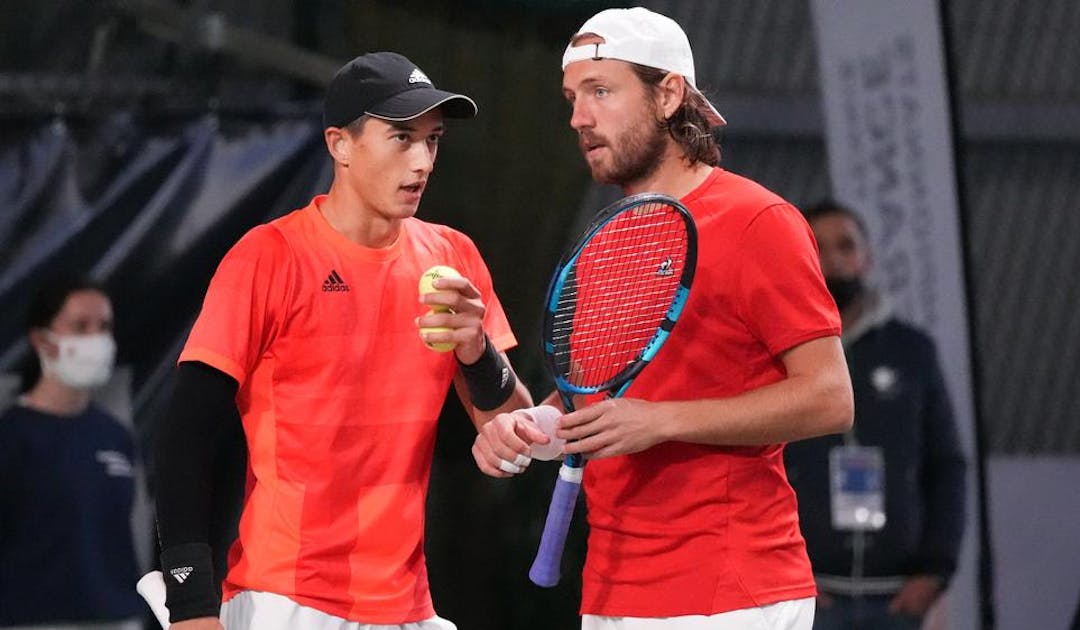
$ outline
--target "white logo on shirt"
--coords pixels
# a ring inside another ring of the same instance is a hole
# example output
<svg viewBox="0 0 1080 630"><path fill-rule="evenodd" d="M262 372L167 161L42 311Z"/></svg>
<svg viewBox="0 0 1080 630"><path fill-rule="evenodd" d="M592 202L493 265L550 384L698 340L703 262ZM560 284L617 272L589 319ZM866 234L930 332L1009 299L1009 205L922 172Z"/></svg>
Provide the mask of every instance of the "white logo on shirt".
<svg viewBox="0 0 1080 630"><path fill-rule="evenodd" d="M107 476L116 477L133 477L133 467L130 461L126 455L120 452L111 450L100 450L95 453L95 460L104 465Z"/></svg>

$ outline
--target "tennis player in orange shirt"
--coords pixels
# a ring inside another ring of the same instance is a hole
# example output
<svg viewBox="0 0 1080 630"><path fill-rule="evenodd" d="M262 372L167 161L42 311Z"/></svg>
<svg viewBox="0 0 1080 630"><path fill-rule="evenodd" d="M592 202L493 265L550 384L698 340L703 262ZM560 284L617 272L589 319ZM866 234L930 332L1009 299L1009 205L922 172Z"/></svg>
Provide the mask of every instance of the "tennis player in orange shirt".
<svg viewBox="0 0 1080 630"><path fill-rule="evenodd" d="M436 616L428 586L423 544L424 508L438 415L452 383L479 431L473 452L481 471L503 477L521 472L528 463L529 443L549 441L534 425L502 412L532 405L528 390L518 381L503 352L517 343L474 242L457 230L414 218L445 131L444 118L473 118L478 108L469 97L436 89L424 72L402 55L382 51L358 57L337 72L324 102L325 142L335 165L332 186L307 206L249 231L225 256L210 283L203 306L180 357L174 399L162 421L155 454L158 521L168 605L174 630L272 630L277 629L358 630L370 627L427 630L453 629L454 624ZM244 507L223 584L214 579L208 537L208 504L214 485L212 461L222 428L239 410L249 455ZM436 280L436 291L417 299L420 274L433 265L453 266L463 277ZM437 353L423 342L454 343L453 352ZM417 328L445 328L421 338ZM450 310L424 313L437 304Z"/></svg>

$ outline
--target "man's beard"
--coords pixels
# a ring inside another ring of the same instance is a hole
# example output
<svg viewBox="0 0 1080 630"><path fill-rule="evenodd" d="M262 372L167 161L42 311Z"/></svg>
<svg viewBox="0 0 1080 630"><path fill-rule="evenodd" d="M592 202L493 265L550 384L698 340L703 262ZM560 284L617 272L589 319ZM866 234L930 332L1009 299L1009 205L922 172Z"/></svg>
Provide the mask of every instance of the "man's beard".
<svg viewBox="0 0 1080 630"><path fill-rule="evenodd" d="M644 180L654 174L661 164L666 147L667 130L656 124L654 112L650 111L645 119L629 126L617 136L614 143L605 143L612 156L610 164L590 165L594 180L600 183L624 186Z"/></svg>
<svg viewBox="0 0 1080 630"><path fill-rule="evenodd" d="M857 276L851 277L826 277L825 280L827 289L833 297L838 309L843 310L848 306L852 304L864 294L866 289L863 280Z"/></svg>

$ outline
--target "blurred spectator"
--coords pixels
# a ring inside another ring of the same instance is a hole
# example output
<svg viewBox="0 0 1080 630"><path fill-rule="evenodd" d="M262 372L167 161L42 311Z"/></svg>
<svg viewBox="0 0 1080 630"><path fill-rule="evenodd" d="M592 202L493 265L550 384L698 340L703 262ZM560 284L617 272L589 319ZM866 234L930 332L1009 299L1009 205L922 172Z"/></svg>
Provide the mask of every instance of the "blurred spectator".
<svg viewBox="0 0 1080 630"><path fill-rule="evenodd" d="M133 437L123 425L91 401L91 390L108 382L114 364L115 344L111 331L113 318L111 301L102 287L77 277L45 282L30 306L28 336L41 368L26 384L30 386L0 418L0 628L135 630L142 607L133 587L138 576L130 521L135 490Z"/></svg>
<svg viewBox="0 0 1080 630"><path fill-rule="evenodd" d="M823 274L841 314L844 346L854 388L855 422L852 432L788 444L785 455L789 478L799 497L800 526L805 536L819 591L815 629L866 629L919 628L924 616L943 591L956 566L965 519L965 462L933 341L927 334L892 317L885 299L869 283L872 259L866 227L855 211L828 200L805 210L818 243Z"/></svg>

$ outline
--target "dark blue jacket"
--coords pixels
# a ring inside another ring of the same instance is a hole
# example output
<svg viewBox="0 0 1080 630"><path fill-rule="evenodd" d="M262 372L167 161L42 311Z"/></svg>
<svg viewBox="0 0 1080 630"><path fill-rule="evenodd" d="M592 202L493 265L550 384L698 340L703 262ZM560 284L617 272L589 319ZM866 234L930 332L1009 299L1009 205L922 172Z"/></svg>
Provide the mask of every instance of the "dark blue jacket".
<svg viewBox="0 0 1080 630"><path fill-rule="evenodd" d="M134 453L132 436L122 425L93 405L77 417L59 417L16 405L0 416L0 626L129 619L140 615L142 608L134 587L138 576L130 522L134 489Z"/></svg>
<svg viewBox="0 0 1080 630"><path fill-rule="evenodd" d="M965 519L965 462L934 344L926 334L897 320L881 317L850 342L845 339L845 351L852 377L855 404L854 437L859 445L883 447L886 465L885 492L887 522L882 530L866 534L865 577L899 577L917 574L936 574L947 580L955 570ZM832 530L829 494L828 456L830 449L845 442L843 436L834 435L788 444L784 454L790 482L797 492L801 527L815 574L821 576L851 576L853 555L852 534Z"/></svg>

